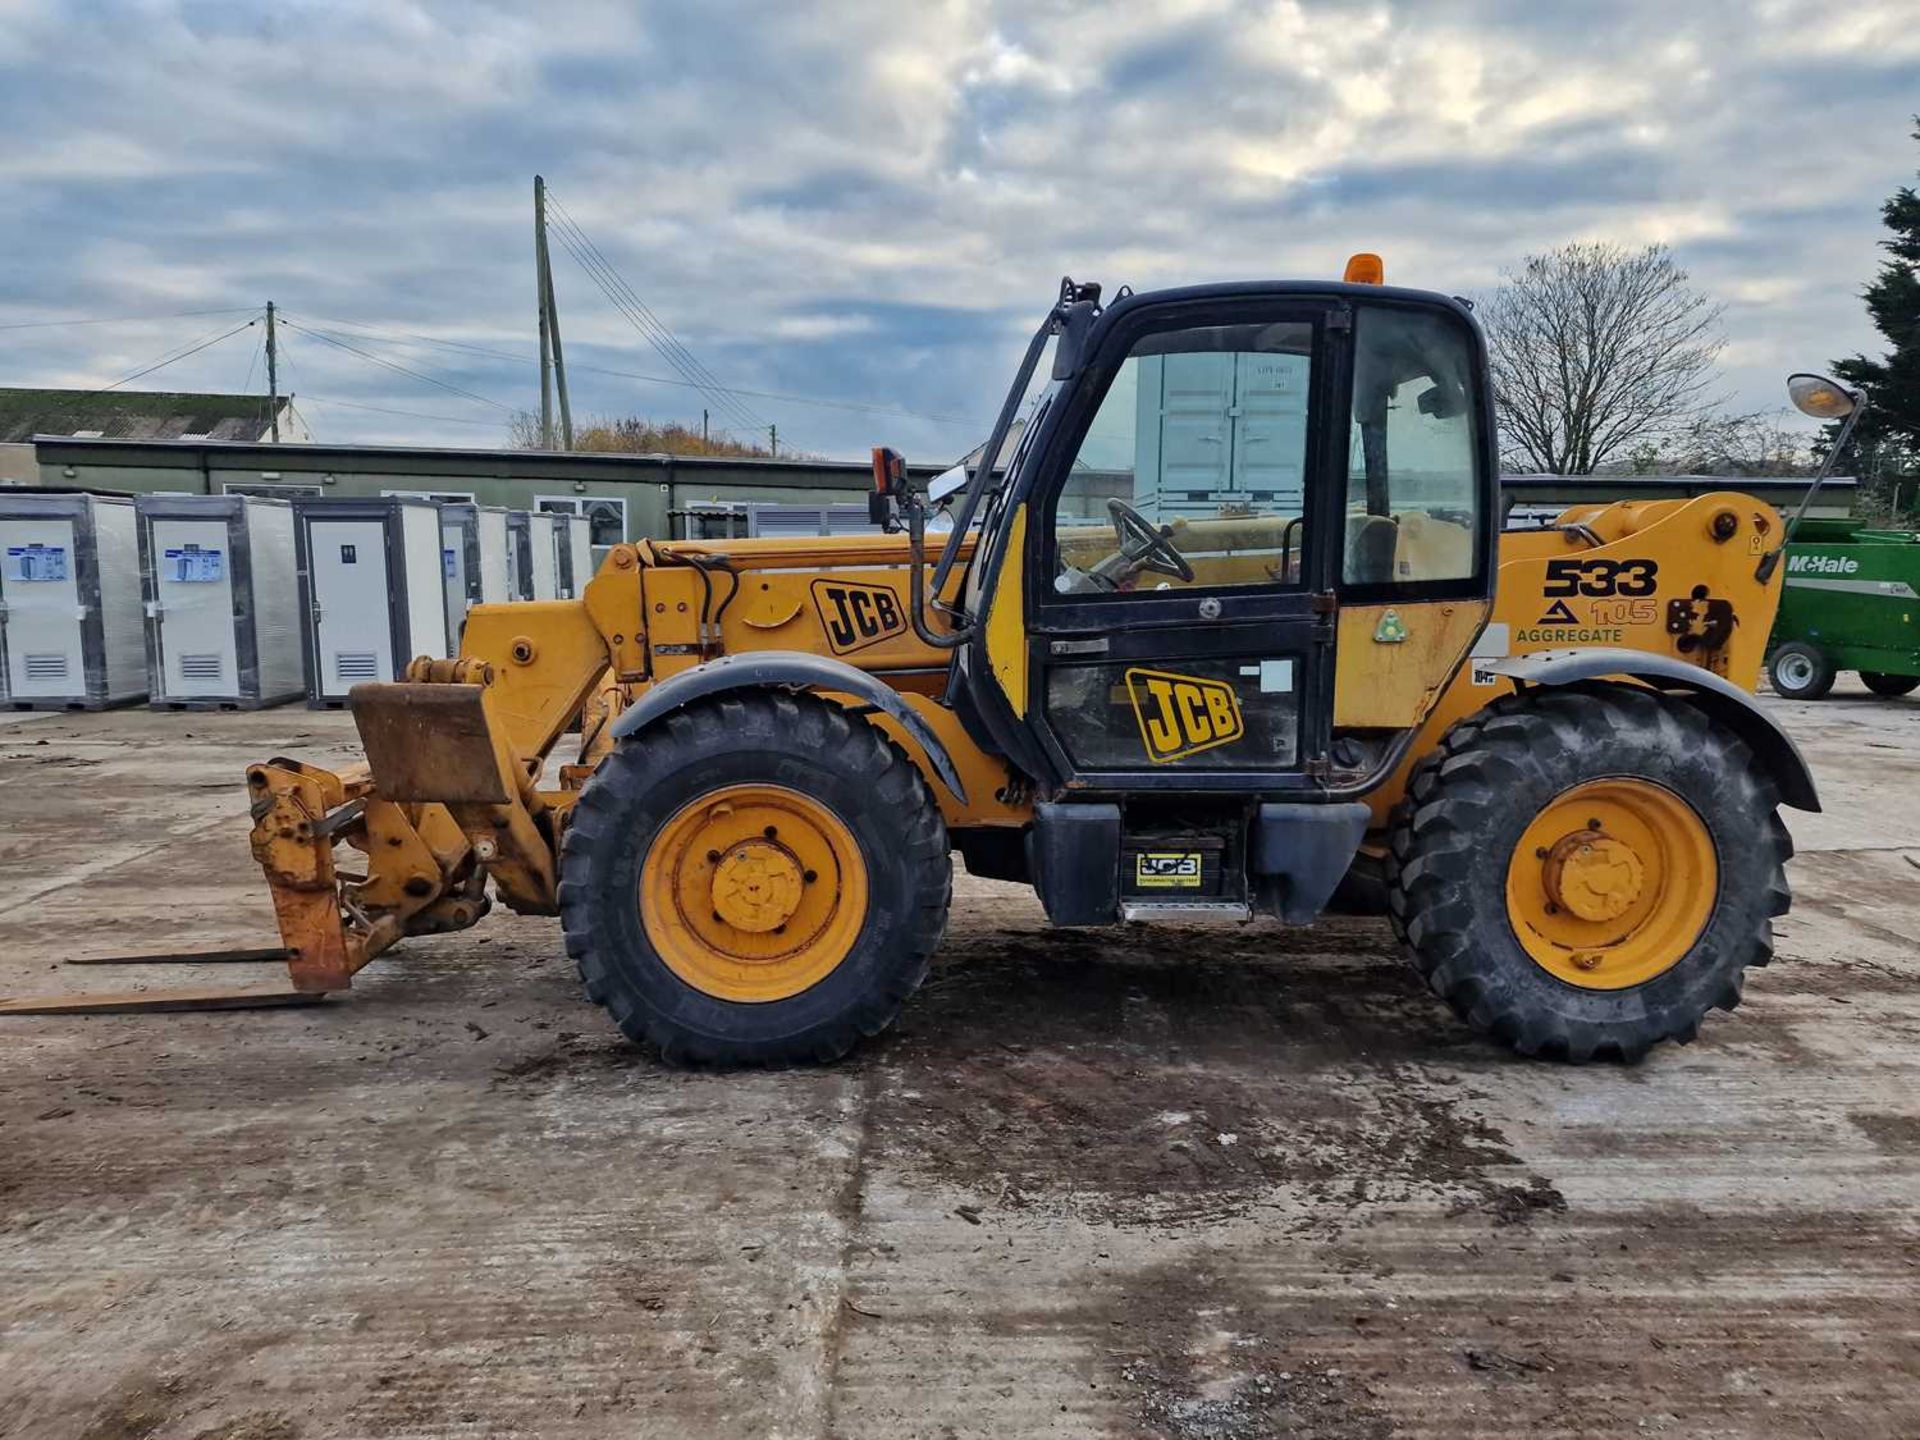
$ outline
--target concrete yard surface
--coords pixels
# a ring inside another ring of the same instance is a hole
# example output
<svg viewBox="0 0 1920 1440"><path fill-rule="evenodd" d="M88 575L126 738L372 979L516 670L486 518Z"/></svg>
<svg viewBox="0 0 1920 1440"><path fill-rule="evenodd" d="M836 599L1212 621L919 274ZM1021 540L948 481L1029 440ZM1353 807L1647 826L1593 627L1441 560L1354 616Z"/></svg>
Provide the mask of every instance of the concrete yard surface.
<svg viewBox="0 0 1920 1440"><path fill-rule="evenodd" d="M1880 701L1849 685L1819 704L1768 703L1809 752L1828 810L1794 815L1796 904L1740 1009L1636 1067L1531 1064L1467 1033L1416 979L1379 920L1051 932L1026 891L962 876L945 951L896 1029L836 1068L738 1075L679 1074L625 1043L581 993L555 921L496 914L470 933L409 942L323 1006L281 1011L0 1019L0 1436L10 1440L313 1440L317 1437L1324 1437L1453 1436L1916 1437L1920 1417L1920 699ZM241 978L228 966L167 977L63 965L91 954L275 943L265 891L247 853L242 765L282 753L323 761L352 752L348 718L290 708L254 715L119 713L15 719L0 729L0 994Z"/></svg>

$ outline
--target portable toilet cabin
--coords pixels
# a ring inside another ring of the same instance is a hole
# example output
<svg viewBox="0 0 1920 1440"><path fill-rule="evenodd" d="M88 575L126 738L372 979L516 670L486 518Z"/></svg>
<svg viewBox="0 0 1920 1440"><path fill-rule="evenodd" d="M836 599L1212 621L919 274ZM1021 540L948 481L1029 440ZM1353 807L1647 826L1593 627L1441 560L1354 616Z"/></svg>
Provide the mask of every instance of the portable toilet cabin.
<svg viewBox="0 0 1920 1440"><path fill-rule="evenodd" d="M443 575L450 643L457 649L467 609L476 603L501 603L511 598L509 587L509 540L506 508L468 503L450 503L441 506Z"/></svg>
<svg viewBox="0 0 1920 1440"><path fill-rule="evenodd" d="M304 690L293 507L287 501L236 496L154 494L136 500L150 702L153 709L253 709L297 698Z"/></svg>
<svg viewBox="0 0 1920 1440"><path fill-rule="evenodd" d="M558 598L559 563L556 518L552 512L536 510L525 514L526 525L522 533L522 569L525 598L535 600L552 600Z"/></svg>
<svg viewBox="0 0 1920 1440"><path fill-rule="evenodd" d="M591 539L591 519L585 515L574 513L555 513L559 532L560 577L560 591L563 598L579 599L594 573Z"/></svg>
<svg viewBox="0 0 1920 1440"><path fill-rule="evenodd" d="M309 705L315 708L342 707L355 683L400 679L413 656L445 658L451 653L446 611L440 506L433 501L406 496L380 499L302 499L295 502L300 597L304 609L303 652Z"/></svg>
<svg viewBox="0 0 1920 1440"><path fill-rule="evenodd" d="M141 610L139 555L134 501L79 493L36 494L0 491L0 701L17 709L95 709L145 698L147 679Z"/></svg>

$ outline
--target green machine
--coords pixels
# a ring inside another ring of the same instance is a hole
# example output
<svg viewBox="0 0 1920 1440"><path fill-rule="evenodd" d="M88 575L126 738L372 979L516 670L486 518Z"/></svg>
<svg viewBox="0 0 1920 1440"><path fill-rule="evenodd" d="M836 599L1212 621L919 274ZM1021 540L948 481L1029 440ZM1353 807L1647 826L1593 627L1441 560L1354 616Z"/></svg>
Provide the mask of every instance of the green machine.
<svg viewBox="0 0 1920 1440"><path fill-rule="evenodd" d="M1875 695L1902 696L1920 687L1920 533L1863 527L1856 520L1808 519L1798 526L1785 552L1785 584L1770 644L1768 671L1775 692L1794 699L1817 699L1828 693L1839 670L1854 670Z"/></svg>

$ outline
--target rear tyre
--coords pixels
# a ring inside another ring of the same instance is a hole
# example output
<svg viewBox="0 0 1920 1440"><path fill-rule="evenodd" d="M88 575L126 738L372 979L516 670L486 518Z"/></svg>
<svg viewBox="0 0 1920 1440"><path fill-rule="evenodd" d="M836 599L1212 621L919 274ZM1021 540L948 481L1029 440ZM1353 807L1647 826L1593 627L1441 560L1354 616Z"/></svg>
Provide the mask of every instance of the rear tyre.
<svg viewBox="0 0 1920 1440"><path fill-rule="evenodd" d="M1834 668L1824 653L1814 646L1801 642L1787 642L1775 650L1769 662L1769 680L1775 692L1786 698L1812 700L1824 697L1830 690L1835 678Z"/></svg>
<svg viewBox="0 0 1920 1440"><path fill-rule="evenodd" d="M1920 676L1898 675L1877 672L1859 671L1859 678L1873 694L1889 698L1903 696L1920 687Z"/></svg>
<svg viewBox="0 0 1920 1440"><path fill-rule="evenodd" d="M861 1039L882 1031L922 980L944 931L952 887L948 842L942 816L916 766L875 727L816 697L754 693L695 704L620 743L581 792L562 846L558 894L567 944L591 998L605 1007L628 1038L656 1046L670 1064L768 1065L837 1059Z"/></svg>
<svg viewBox="0 0 1920 1440"><path fill-rule="evenodd" d="M1593 685L1507 697L1456 725L1415 770L1390 833L1389 917L1429 984L1468 1024L1525 1054L1582 1062L1599 1057L1635 1061L1662 1040L1691 1041L1707 1010L1737 1006L1746 969L1772 958L1772 920L1791 904L1783 867L1792 845L1774 809L1778 798L1743 743L1684 700L1619 685Z"/></svg>

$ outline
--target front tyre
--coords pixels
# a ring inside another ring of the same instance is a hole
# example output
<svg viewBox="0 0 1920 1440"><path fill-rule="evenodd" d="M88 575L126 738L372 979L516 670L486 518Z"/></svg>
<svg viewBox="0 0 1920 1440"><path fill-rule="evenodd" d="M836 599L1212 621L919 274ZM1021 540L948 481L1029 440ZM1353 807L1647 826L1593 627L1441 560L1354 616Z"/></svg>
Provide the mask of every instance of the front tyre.
<svg viewBox="0 0 1920 1440"><path fill-rule="evenodd" d="M1801 700L1821 699L1830 691L1835 679L1835 670L1825 653L1813 645L1796 641L1783 644L1776 649L1768 662L1769 680L1776 693L1786 698Z"/></svg>
<svg viewBox="0 0 1920 1440"><path fill-rule="evenodd" d="M1791 903L1783 867L1792 845L1774 809L1778 799L1743 743L1685 700L1621 685L1600 684L1509 696L1455 726L1415 770L1391 833L1388 872L1390 917L1431 987L1471 1025L1525 1054L1582 1062L1595 1058L1639 1059L1657 1042L1692 1040L1707 1010L1738 1005L1745 970L1772 958L1772 919Z"/></svg>
<svg viewBox="0 0 1920 1440"><path fill-rule="evenodd" d="M867 722L815 697L756 693L694 704L619 744L583 789L562 844L559 895L565 937L591 999L605 1006L628 1038L653 1044L671 1064L763 1065L832 1060L886 1027L922 980L943 933L952 887L945 825L926 783L908 757Z"/></svg>

